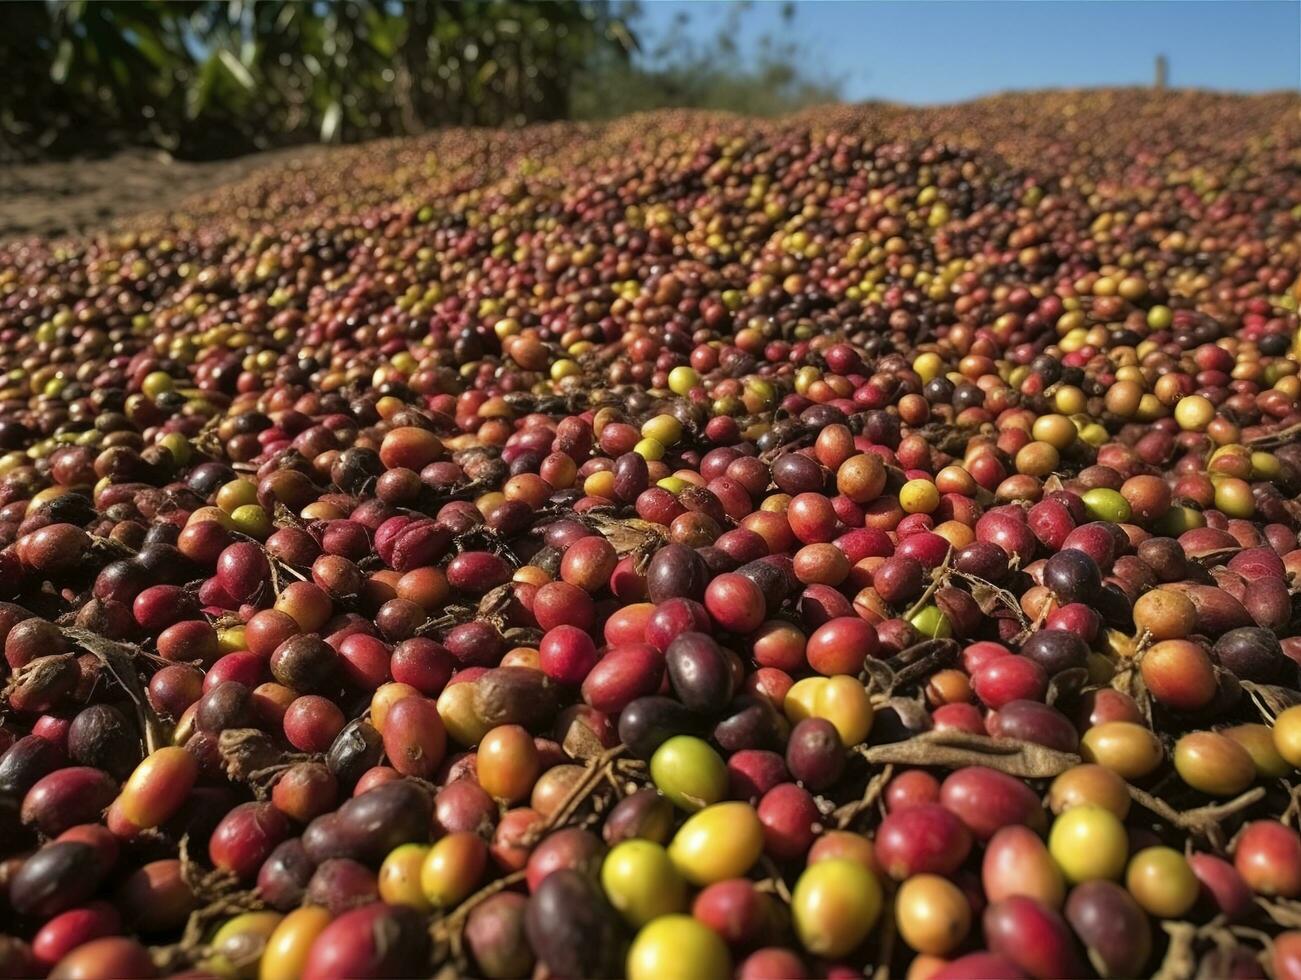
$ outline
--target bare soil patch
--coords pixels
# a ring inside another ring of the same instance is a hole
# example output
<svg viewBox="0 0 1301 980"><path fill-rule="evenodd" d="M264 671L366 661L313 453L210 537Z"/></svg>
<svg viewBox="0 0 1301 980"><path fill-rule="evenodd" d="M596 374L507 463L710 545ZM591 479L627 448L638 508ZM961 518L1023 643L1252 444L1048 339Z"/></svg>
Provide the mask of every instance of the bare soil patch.
<svg viewBox="0 0 1301 980"><path fill-rule="evenodd" d="M195 162L176 160L161 153L130 151L99 159L13 164L0 167L0 239L76 234L113 227L114 222L147 212L170 210L186 198L242 179L257 170L292 160L318 157L324 150L319 147L301 147L264 152L226 160Z"/></svg>

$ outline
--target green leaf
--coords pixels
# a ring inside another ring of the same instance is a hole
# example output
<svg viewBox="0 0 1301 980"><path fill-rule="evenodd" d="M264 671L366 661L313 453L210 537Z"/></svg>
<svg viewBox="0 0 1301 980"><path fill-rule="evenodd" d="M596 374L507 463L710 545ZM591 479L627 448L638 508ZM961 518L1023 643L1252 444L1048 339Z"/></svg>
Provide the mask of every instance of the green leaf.
<svg viewBox="0 0 1301 980"><path fill-rule="evenodd" d="M222 49L217 53L222 64L233 79L247 90L252 90L255 84L253 77L248 70L232 52L226 49Z"/></svg>
<svg viewBox="0 0 1301 980"><path fill-rule="evenodd" d="M202 63L194 82L186 92L186 116L191 119L197 119L202 113L206 107L217 78L218 64L214 58L210 57Z"/></svg>
<svg viewBox="0 0 1301 980"><path fill-rule="evenodd" d="M322 118L320 132L320 138L322 142L333 142L338 134L342 117L342 107L337 100L330 103Z"/></svg>
<svg viewBox="0 0 1301 980"><path fill-rule="evenodd" d="M60 84L64 83L67 79L73 55L73 43L67 38L62 38L59 43L56 57L51 66L50 75L53 81Z"/></svg>
<svg viewBox="0 0 1301 980"><path fill-rule="evenodd" d="M145 32L135 31L133 39L134 47L157 68L170 70L174 61L172 54L168 51L152 32Z"/></svg>

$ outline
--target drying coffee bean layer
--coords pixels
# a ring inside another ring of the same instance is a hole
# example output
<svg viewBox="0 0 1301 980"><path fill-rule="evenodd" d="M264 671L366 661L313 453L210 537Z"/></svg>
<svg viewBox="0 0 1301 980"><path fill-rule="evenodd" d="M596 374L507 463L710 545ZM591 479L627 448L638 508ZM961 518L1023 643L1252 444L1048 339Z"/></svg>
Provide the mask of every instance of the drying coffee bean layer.
<svg viewBox="0 0 1301 980"><path fill-rule="evenodd" d="M463 131L335 151L306 166L272 168L179 211L85 238L0 245L0 923L0 975L19 977L374 977L887 978L1301 976L1301 842L1298 835L1301 422L1301 139L1297 99L1105 91L1000 98L948 109L836 108L776 121L669 112L595 126Z"/></svg>

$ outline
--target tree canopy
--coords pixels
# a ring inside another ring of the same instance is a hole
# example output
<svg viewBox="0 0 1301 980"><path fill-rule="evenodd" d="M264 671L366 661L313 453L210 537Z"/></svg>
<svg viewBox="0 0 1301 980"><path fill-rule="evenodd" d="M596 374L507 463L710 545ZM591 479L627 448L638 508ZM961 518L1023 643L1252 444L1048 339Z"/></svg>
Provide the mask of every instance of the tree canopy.
<svg viewBox="0 0 1301 980"><path fill-rule="evenodd" d="M7 85L0 89L0 152L25 157L152 145L183 156L224 156L266 147L317 140L327 142L416 133L438 125L509 125L563 118L603 118L634 110L683 105L767 114L836 97L834 84L809 82L800 71L793 44L761 37L758 51L741 53L732 39L747 4L733 4L722 30L713 37L697 37L685 14L643 55L639 46L640 7L606 0L310 0L23 0L0 6L0 62L6 66Z"/></svg>

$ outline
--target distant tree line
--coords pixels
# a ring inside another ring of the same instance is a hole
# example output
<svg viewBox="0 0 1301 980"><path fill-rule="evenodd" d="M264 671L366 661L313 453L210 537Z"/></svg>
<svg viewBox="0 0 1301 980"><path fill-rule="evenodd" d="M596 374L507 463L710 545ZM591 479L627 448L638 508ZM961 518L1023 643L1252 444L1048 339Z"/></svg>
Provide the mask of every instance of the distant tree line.
<svg viewBox="0 0 1301 980"><path fill-rule="evenodd" d="M227 156L272 146L313 141L335 142L414 133L439 125L508 125L565 118L599 118L668 105L692 105L769 113L836 97L835 85L809 83L795 67L793 48L764 38L752 58L743 58L732 39L735 22L710 40L692 36L689 21L680 19L649 53L641 55L636 24L644 12L634 3L591 0L34 0L0 3L0 156L13 159L107 151L127 146L157 147L185 157ZM741 18L746 5L737 3L728 17Z"/></svg>
<svg viewBox="0 0 1301 980"><path fill-rule="evenodd" d="M658 37L645 39L638 58L625 58L609 48L595 48L588 69L579 75L571 111L578 118L599 118L658 108L686 106L756 115L777 115L811 105L837 101L840 97L839 81L806 70L815 59L811 52L802 49L794 34L795 4L781 4L782 37L766 33L748 41L743 40L745 19L755 11L752 0L738 0L729 4L714 33L702 34L686 10L678 11L668 30ZM640 9L635 5L622 8L635 27ZM722 4L699 4L697 14L707 6L717 9Z"/></svg>

